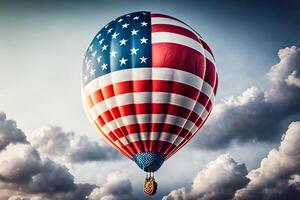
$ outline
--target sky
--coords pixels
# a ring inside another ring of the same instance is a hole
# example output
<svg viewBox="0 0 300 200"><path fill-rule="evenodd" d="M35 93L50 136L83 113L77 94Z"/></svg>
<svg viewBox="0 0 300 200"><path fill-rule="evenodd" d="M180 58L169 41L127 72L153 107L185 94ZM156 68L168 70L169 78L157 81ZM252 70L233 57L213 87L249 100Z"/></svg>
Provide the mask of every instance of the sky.
<svg viewBox="0 0 300 200"><path fill-rule="evenodd" d="M156 176L159 183L159 191L157 197L148 199L233 199L253 199L253 190L259 199L274 199L276 187L281 188L277 196L291 194L295 197L299 196L300 164L293 160L300 157L300 151L295 142L299 140L300 109L298 103L300 99L300 49L300 11L300 3L295 0L281 1L112 1L60 1L0 1L0 113L0 162L6 163L5 167L0 167L0 188L3 199L17 199L17 195L27 198L72 199L79 199L87 196L91 199L104 199L110 195L112 199L132 199L140 197L144 174L134 163L122 157L102 140L88 120L82 107L80 85L81 70L85 51L95 34L106 24L115 18L128 13L143 10L164 13L180 19L195 29L208 43L215 55L219 77L219 87L213 112L203 129L189 144L164 164ZM269 168L276 176L270 178L269 182L263 180ZM60 181L50 180L51 174L62 174ZM207 179L210 187L206 188L201 181ZM116 188L124 192L122 198L119 193L114 193ZM20 169L20 173L11 174L14 168ZM283 173L285 178L277 181ZM222 184L217 183L218 178L222 180ZM21 188L14 194L14 188ZM279 183L272 186L272 181Z"/></svg>

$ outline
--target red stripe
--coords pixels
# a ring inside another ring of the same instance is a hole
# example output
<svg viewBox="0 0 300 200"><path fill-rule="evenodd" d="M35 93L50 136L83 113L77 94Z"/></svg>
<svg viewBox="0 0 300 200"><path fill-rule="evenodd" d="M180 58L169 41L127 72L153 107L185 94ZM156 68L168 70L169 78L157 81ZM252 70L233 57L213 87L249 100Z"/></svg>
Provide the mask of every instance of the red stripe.
<svg viewBox="0 0 300 200"><path fill-rule="evenodd" d="M216 80L214 88L214 95L216 95L218 86L218 74L216 72Z"/></svg>
<svg viewBox="0 0 300 200"><path fill-rule="evenodd" d="M199 97L200 90L193 87L189 85L173 81L157 80L139 80L137 81L128 81L116 83L112 85L109 85L103 88L96 91L92 94L87 97L87 103L89 108L90 108L99 103L109 98L114 96L128 93L139 92L158 92L173 93L181 95L195 100ZM208 99L207 95L206 97L201 98L198 102L202 104L202 103ZM207 76L206 78L209 82L210 79ZM209 106L211 106L211 102L210 104Z"/></svg>
<svg viewBox="0 0 300 200"><path fill-rule="evenodd" d="M195 50L189 47L183 45L172 43L156 43L152 44L152 67L157 68L172 68L192 73L203 79L206 67L206 63L205 58L202 54Z"/></svg>
<svg viewBox="0 0 300 200"><path fill-rule="evenodd" d="M206 61L206 69L204 79L205 83L206 81L214 90L215 83L217 78L216 73L216 67L211 63L212 62L207 59L206 58L207 63Z"/></svg>

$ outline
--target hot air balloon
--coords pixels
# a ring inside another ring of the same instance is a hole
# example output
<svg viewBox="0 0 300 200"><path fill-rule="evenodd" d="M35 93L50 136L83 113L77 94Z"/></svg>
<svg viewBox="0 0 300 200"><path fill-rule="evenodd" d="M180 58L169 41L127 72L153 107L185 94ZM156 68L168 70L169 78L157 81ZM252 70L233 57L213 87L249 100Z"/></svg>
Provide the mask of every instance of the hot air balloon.
<svg viewBox="0 0 300 200"><path fill-rule="evenodd" d="M184 22L168 15L150 12L134 12L114 19L100 30L93 39L86 51L83 63L82 78L82 100L88 117L106 141L127 157L135 162L147 175L144 185L144 193L152 196L156 191L157 185L154 178L154 172L158 170L162 164L184 146L199 130L207 119L211 111L217 89L218 81L214 56L208 45L198 33Z"/></svg>

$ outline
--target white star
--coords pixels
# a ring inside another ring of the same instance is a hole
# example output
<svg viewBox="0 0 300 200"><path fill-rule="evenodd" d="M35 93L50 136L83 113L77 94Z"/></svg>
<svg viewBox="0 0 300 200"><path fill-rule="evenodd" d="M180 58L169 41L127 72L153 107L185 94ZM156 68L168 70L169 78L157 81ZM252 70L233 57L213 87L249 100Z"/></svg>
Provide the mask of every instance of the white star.
<svg viewBox="0 0 300 200"><path fill-rule="evenodd" d="M101 39L99 42L101 46L102 44L104 40L105 39Z"/></svg>
<svg viewBox="0 0 300 200"><path fill-rule="evenodd" d="M125 66L128 59L124 59L124 58L123 56L121 60L119 60L121 67L124 63Z"/></svg>
<svg viewBox="0 0 300 200"><path fill-rule="evenodd" d="M144 37L141 39L139 40L141 40L141 44L145 43L146 45L147 43L147 41L148 39Z"/></svg>
<svg viewBox="0 0 300 200"><path fill-rule="evenodd" d="M90 51L94 50L93 49L93 45L90 45L89 50Z"/></svg>
<svg viewBox="0 0 300 200"><path fill-rule="evenodd" d="M115 32L116 33L112 34L112 38L115 39L116 39L116 37L120 34Z"/></svg>
<svg viewBox="0 0 300 200"><path fill-rule="evenodd" d="M117 51L114 51L114 50L110 52L110 56L112 57L116 57Z"/></svg>
<svg viewBox="0 0 300 200"><path fill-rule="evenodd" d="M134 20L138 20L139 18L140 17L136 16L132 19Z"/></svg>
<svg viewBox="0 0 300 200"><path fill-rule="evenodd" d="M126 17L130 17L132 15L128 14L127 13Z"/></svg>
<svg viewBox="0 0 300 200"><path fill-rule="evenodd" d="M108 45L104 45L102 48L102 51L107 50Z"/></svg>
<svg viewBox="0 0 300 200"><path fill-rule="evenodd" d="M149 58L145 58L144 56L140 58L141 62L142 63L146 63L146 60Z"/></svg>
<svg viewBox="0 0 300 200"><path fill-rule="evenodd" d="M134 54L137 55L137 51L140 49L131 48L133 49L130 49L131 53L132 56Z"/></svg>
<svg viewBox="0 0 300 200"><path fill-rule="evenodd" d="M100 66L102 67L102 71L106 69L107 69L107 64L104 63Z"/></svg>
<svg viewBox="0 0 300 200"><path fill-rule="evenodd" d="M93 67L90 72L90 75L93 76L95 75L95 71L96 71Z"/></svg>
<svg viewBox="0 0 300 200"><path fill-rule="evenodd" d="M130 25L126 23L122 25L122 28L126 28Z"/></svg>
<svg viewBox="0 0 300 200"><path fill-rule="evenodd" d="M100 32L96 37L98 40L101 35Z"/></svg>
<svg viewBox="0 0 300 200"><path fill-rule="evenodd" d="M146 12L142 12L143 16L144 15L148 14Z"/></svg>
<svg viewBox="0 0 300 200"><path fill-rule="evenodd" d="M144 21L144 22L141 23L141 26L147 26L148 23Z"/></svg>
<svg viewBox="0 0 300 200"><path fill-rule="evenodd" d="M97 62L99 63L101 60L102 56L98 56L100 57L97 57Z"/></svg>
<svg viewBox="0 0 300 200"><path fill-rule="evenodd" d="M105 27L105 30L109 25L108 23Z"/></svg>
<svg viewBox="0 0 300 200"><path fill-rule="evenodd" d="M123 20L121 17L118 21L118 22L122 22Z"/></svg>
<svg viewBox="0 0 300 200"><path fill-rule="evenodd" d="M136 34L140 31L139 30L135 30L134 28L131 32L132 35L138 35Z"/></svg>
<svg viewBox="0 0 300 200"><path fill-rule="evenodd" d="M107 32L107 34L112 32L113 28L110 28Z"/></svg>
<svg viewBox="0 0 300 200"><path fill-rule="evenodd" d="M126 45L126 43L128 40L123 39L118 42L120 42L120 46L125 45Z"/></svg>
<svg viewBox="0 0 300 200"><path fill-rule="evenodd" d="M97 53L97 51L96 51L92 53L92 56L95 57Z"/></svg>

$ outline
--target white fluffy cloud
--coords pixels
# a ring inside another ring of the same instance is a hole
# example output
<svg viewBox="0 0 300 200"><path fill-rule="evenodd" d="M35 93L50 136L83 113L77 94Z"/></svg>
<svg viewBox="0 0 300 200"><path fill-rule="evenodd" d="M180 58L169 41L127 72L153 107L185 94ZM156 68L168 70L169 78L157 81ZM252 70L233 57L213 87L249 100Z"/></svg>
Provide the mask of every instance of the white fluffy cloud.
<svg viewBox="0 0 300 200"><path fill-rule="evenodd" d="M235 198L243 200L258 199L266 200L279 199L284 199L295 200L300 198L300 144L300 122L294 122L290 124L288 129L285 135L283 136L282 141L278 149L271 150L266 158L262 160L260 168L253 170L249 173L247 177L251 180L247 187L238 191Z"/></svg>
<svg viewBox="0 0 300 200"><path fill-rule="evenodd" d="M234 195L236 190L244 187L248 183L249 179L245 177L247 173L247 170L244 164L239 164L232 159L228 154L220 155L215 161L210 162L206 167L199 172L193 181L192 185L175 190L171 191L167 196L163 197L163 200L194 200L217 199L231 199Z"/></svg>
<svg viewBox="0 0 300 200"><path fill-rule="evenodd" d="M248 174L245 166L237 163L227 155L222 155L212 162L207 165L207 167L200 171L193 181L192 185L171 191L163 200L204 200L221 199L250 200L254 199L267 200L282 199L295 200L300 199L300 121L290 123L287 132L282 136L282 140L278 148L271 150L266 158L261 161L260 167L249 172Z"/></svg>
<svg viewBox="0 0 300 200"><path fill-rule="evenodd" d="M297 71L293 71L288 77L286 80L287 84L291 86L293 86L300 87L300 78L297 77Z"/></svg>
<svg viewBox="0 0 300 200"><path fill-rule="evenodd" d="M132 200L136 199L133 194L133 190L132 185L129 179L128 179L123 175L119 173L113 173L108 176L106 183L102 186L94 189L91 193L89 197L90 200Z"/></svg>
<svg viewBox="0 0 300 200"><path fill-rule="evenodd" d="M50 157L52 159L65 161L63 162L79 163L91 161L101 161L117 159L121 158L120 154L112 148L108 146L101 146L96 142L89 139L88 137L79 135L72 132L68 132L64 131L61 127L53 126L48 126L37 130L30 134L29 140L33 146L37 149L42 156Z"/></svg>
<svg viewBox="0 0 300 200"><path fill-rule="evenodd" d="M238 97L233 97L215 106L211 118L201 130L199 136L193 142L193 146L200 148L207 148L211 149L224 148L234 142L267 142L278 141L282 130L293 120L299 120L300 108L300 87L298 87L298 78L295 76L300 73L300 48L293 46L289 48L281 49L278 54L280 62L272 67L266 77L266 81L260 85L250 87Z"/></svg>

